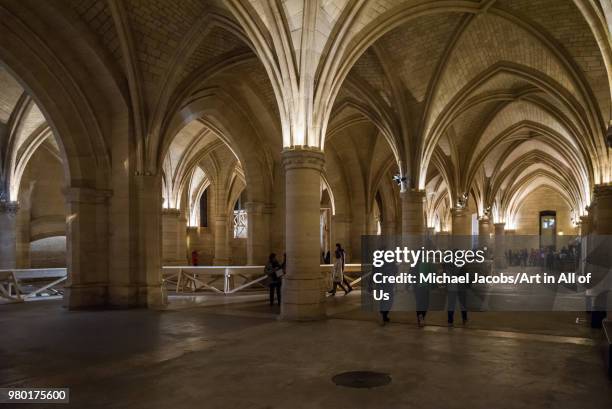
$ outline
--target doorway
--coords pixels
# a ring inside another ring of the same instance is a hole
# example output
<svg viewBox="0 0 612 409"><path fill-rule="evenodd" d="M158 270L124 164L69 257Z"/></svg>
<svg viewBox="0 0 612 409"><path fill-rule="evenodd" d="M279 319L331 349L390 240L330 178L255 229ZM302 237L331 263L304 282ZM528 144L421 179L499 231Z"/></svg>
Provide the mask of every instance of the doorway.
<svg viewBox="0 0 612 409"><path fill-rule="evenodd" d="M556 221L556 211L547 210L547 211L540 211L539 224L540 246L541 249L546 249L551 248L556 249L556 230L557 226Z"/></svg>

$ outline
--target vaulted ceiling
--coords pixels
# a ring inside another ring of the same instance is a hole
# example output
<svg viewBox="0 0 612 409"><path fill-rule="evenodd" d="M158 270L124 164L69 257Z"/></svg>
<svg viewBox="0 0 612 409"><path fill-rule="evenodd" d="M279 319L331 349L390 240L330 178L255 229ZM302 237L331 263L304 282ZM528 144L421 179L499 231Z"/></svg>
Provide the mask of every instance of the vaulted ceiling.
<svg viewBox="0 0 612 409"><path fill-rule="evenodd" d="M9 5L15 16L31 15L32 23L63 24L80 38L74 52L88 46L116 83L131 112L142 172L164 171L167 205L180 201L180 188L198 165L197 156L221 143L229 147L244 170L246 183L261 185L259 197L269 194L287 130L288 92L279 81L273 57L263 58L261 44L279 44L279 23L289 34L289 56L297 65L314 64L314 96L325 107L319 93L328 91L332 107L321 146L326 148L331 167L344 175L344 183L372 204L382 180L397 172L406 173L413 189L428 190L429 212L456 207L466 195L473 198L481 215L495 208L493 218L504 220L515 196L543 180L565 194L577 216L584 213L591 200L592 186L612 181L611 161L603 137L610 113L609 58L601 45L611 43L588 18L588 10L604 18L604 9L585 10L585 5L571 0L403 1L315 1L315 40L308 61L299 61L306 11L304 1L281 1L277 10L263 1L67 0L43 4L30 0ZM20 145L51 135L41 111L11 74L1 70L0 123L3 158L3 187L15 193L10 181L26 151ZM74 66L74 70L90 75L90 66ZM108 88L102 80L91 82L101 90ZM111 111L115 106L101 97L101 104ZM250 16L239 16L235 10L247 10ZM326 118L315 109L316 121ZM254 38L255 27L265 35Z"/></svg>

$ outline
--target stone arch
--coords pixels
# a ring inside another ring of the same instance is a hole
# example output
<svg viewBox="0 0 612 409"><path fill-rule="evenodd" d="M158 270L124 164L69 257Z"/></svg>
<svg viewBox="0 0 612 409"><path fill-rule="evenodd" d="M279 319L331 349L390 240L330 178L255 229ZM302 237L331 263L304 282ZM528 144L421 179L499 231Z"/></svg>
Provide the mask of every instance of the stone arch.
<svg viewBox="0 0 612 409"><path fill-rule="evenodd" d="M432 126L421 157L421 183L424 183L424 170L431 157L440 137L444 131L460 113L472 106L487 101L487 97L483 98L470 98L479 87L498 74L504 72L522 79L542 90L568 108L574 115L574 119L581 127L582 135L589 135L589 138L579 138L578 135L573 135L577 144L584 153L587 165L590 171L592 180L597 180L599 167L591 160L601 160L597 152L602 150L603 137L601 139L601 129L591 127L588 116L581 107L580 102L559 84L541 74L531 69L506 62L491 67L486 70L474 81L463 88L445 108ZM513 101L517 96L505 96ZM558 119L559 123L563 123L563 119Z"/></svg>
<svg viewBox="0 0 612 409"><path fill-rule="evenodd" d="M210 129L233 151L244 167L249 201L258 202L265 202L271 190L272 176L272 171L269 159L256 138L251 135L256 134L247 116L236 107L231 98L218 89L206 89L194 97L189 103L185 105L173 116L164 132L164 141L161 154L165 154L173 137L179 129L194 120L200 120ZM223 106L223 112L218 108Z"/></svg>

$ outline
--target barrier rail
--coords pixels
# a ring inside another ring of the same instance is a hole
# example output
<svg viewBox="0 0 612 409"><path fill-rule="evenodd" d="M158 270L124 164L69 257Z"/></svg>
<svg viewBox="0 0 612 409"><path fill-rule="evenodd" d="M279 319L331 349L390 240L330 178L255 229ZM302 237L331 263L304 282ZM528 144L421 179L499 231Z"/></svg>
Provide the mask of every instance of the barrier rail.
<svg viewBox="0 0 612 409"><path fill-rule="evenodd" d="M254 287L266 288L265 282L264 266L167 266L162 268L162 278L164 285L173 287L177 293L188 291L194 292L208 290L221 294L233 294ZM56 287L67 279L67 268L48 268L46 269L22 269L0 270L0 298L15 302L22 302L39 296L42 292L47 291L56 295L63 295L62 289ZM345 269L345 274L352 286L360 285L362 277L354 278L350 276L361 272L361 264L346 264ZM333 265L321 265L321 272L331 288L331 274ZM24 286L31 286L35 289L28 291L24 291Z"/></svg>
<svg viewBox="0 0 612 409"><path fill-rule="evenodd" d="M194 292L208 290L221 294L232 294L254 286L266 287L263 283L267 277L264 273L264 266L167 266L162 268L162 277L165 284L172 287L178 293L187 291ZM345 273L352 286L357 285L361 282L362 277L355 278L351 279L350 274L361 273L361 264L347 264L345 267ZM331 274L333 265L321 265L321 273L328 278L331 289ZM240 285L236 286L236 277L243 280ZM219 285L215 286L215 283L219 283L223 282L223 288Z"/></svg>
<svg viewBox="0 0 612 409"><path fill-rule="evenodd" d="M36 297L44 291L48 291L56 295L62 295L62 290L54 287L67 280L67 268L48 268L46 269L22 269L0 270L0 297L13 302L22 302ZM35 287L32 291L24 291L25 285Z"/></svg>

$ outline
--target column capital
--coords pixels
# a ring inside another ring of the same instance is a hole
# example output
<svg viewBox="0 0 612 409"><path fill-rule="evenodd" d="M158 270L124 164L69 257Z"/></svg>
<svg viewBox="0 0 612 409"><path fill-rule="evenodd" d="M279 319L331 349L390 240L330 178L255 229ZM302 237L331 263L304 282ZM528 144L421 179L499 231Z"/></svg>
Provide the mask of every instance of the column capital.
<svg viewBox="0 0 612 409"><path fill-rule="evenodd" d="M466 207L454 207L450 209L451 214L453 217L460 216L464 216L469 214L469 209Z"/></svg>
<svg viewBox="0 0 612 409"><path fill-rule="evenodd" d="M245 205L247 212L253 214L260 214L264 212L266 205L267 204L263 202L249 201L251 202L246 202Z"/></svg>
<svg viewBox="0 0 612 409"><path fill-rule="evenodd" d="M500 222L502 223L494 223L495 228L498 229L505 229L505 227L506 223L504 222Z"/></svg>
<svg viewBox="0 0 612 409"><path fill-rule="evenodd" d="M400 199L403 200L408 200L414 202L424 202L426 195L426 194L425 190L416 190L412 189L410 190L400 191Z"/></svg>
<svg viewBox="0 0 612 409"><path fill-rule="evenodd" d="M163 208L162 211L162 215L169 215L179 217L181 213L180 210L181 209L169 208Z"/></svg>
<svg viewBox="0 0 612 409"><path fill-rule="evenodd" d="M606 197L612 197L612 184L602 184L598 185L595 185L593 190L595 201L599 198Z"/></svg>
<svg viewBox="0 0 612 409"><path fill-rule="evenodd" d="M5 213L16 214L19 209L19 203L16 201L0 201L0 213Z"/></svg>
<svg viewBox="0 0 612 409"><path fill-rule="evenodd" d="M318 171L322 171L324 167L325 161L324 153L320 149L304 148L287 148L282 151L282 162L285 170L300 168L310 168Z"/></svg>
<svg viewBox="0 0 612 409"><path fill-rule="evenodd" d="M72 203L76 203L99 204L105 203L112 195L112 190L106 190L98 189L79 187L66 187L63 191L67 202Z"/></svg>

